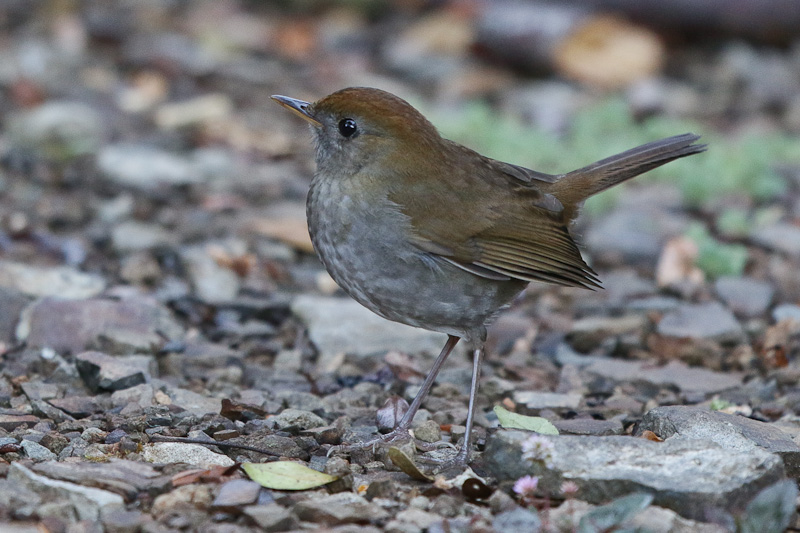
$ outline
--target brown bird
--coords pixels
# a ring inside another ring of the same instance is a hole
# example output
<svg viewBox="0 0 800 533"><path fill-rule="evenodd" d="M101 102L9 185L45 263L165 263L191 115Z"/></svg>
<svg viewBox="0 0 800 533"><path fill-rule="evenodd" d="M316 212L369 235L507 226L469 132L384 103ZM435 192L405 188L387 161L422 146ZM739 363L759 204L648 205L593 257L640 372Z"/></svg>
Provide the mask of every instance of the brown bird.
<svg viewBox="0 0 800 533"><path fill-rule="evenodd" d="M464 442L456 460L467 461L487 325L532 280L568 286L600 287L596 273L584 262L568 228L586 198L675 159L705 151L705 145L693 144L700 136L684 134L649 143L565 174L553 175L494 160L440 136L435 127L407 102L388 92L371 88L346 88L313 103L278 95L271 97L309 122L314 135L317 167L307 200L308 227L315 250L333 279L354 299L383 318L449 335L447 341L405 415L393 431L362 446L407 437L411 422L447 357L460 338L470 343L473 351L473 372Z"/></svg>

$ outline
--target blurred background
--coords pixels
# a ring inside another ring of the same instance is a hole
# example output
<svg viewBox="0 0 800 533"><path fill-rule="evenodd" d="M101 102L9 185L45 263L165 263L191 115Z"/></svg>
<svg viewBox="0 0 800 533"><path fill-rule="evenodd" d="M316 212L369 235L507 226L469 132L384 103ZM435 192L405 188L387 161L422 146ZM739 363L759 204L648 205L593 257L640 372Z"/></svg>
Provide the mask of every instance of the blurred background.
<svg viewBox="0 0 800 533"><path fill-rule="evenodd" d="M492 405L550 418L562 432L584 435L634 434L657 405L694 405L769 422L800 443L800 2L798 0L0 0L0 520L50 518L48 531L65 531L76 519L71 506L48 509L52 492L20 491L23 457L72 470L58 479L97 486L97 479L115 471L110 457L137 460L107 485L117 487L119 478L137 485L125 493L131 523L110 530L143 530L151 515L171 531L211 521L250 524L238 509L256 502L273 502L273 494L249 487L250 499L213 500L227 469L198 486L206 492L173 492L168 478L186 457L148 457L166 470L142 463L155 435L239 440L327 470L327 447L373 436L377 411L393 394L411 399L443 339L424 331L388 324L344 296L318 262L306 231L305 198L313 174L313 150L307 124L269 99L282 94L311 102L345 86L378 86L415 104L445 136L495 158L549 173L563 173L640 144L689 131L703 136L708 152L679 160L590 200L572 232L607 290L595 292L535 284L490 329L475 440L481 450L498 426ZM740 504L778 477L746 477L738 465L720 468L713 454L749 459L755 453L734 441L735 451L708 445L707 471L688 469L678 512ZM472 365L465 357L452 356L423 408L432 441L463 436ZM418 482L396 475L368 498L397 499L391 517L419 492ZM366 452L333 459L340 473L385 474L385 465ZM252 520L288 520L289 509L304 498L274 496L276 502ZM388 521L385 509L358 499L350 523ZM766 449L786 450L789 476L797 476L797 445L763 433ZM482 512L487 529L492 514L509 507L468 505L460 530L470 529ZM741 485L697 503L715 474ZM588 480L577 496L595 494L599 504L610 484ZM324 499L301 519L326 523L330 506ZM363 491L377 476L336 490ZM447 513L455 505L450 493L436 506ZM650 452L635 455L636 476ZM672 476L658 486L677 494Z"/></svg>
<svg viewBox="0 0 800 533"><path fill-rule="evenodd" d="M600 222L581 232L594 260L614 266L617 259L655 268L665 244L673 237L688 237L673 248L683 259L684 272L666 271L662 284L750 272L775 279L785 299L800 298L800 276L792 264L800 255L800 210L795 193L800 181L800 12L793 0L703 0L681 1L593 0L569 2L380 0L376 1L43 1L5 0L0 7L0 154L1 253L8 258L41 261L43 246L54 260L79 266L103 256L91 269L111 270L127 283L157 282L162 261L135 254L153 248L134 241L184 241L199 231L242 237L244 229L288 243L290 251L309 252L295 201L301 200L311 173L309 137L299 122L268 101L269 94L284 94L312 101L345 86L375 86L394 92L420 107L445 135L490 156L548 172L564 172L646 141L687 131L700 133L711 148L707 154L671 164L637 180L630 193L614 191L592 200L587 211ZM244 249L225 251L231 261L254 250L251 242ZM108 246L123 264L109 263ZM608 215L622 201L627 209Z"/></svg>
<svg viewBox="0 0 800 533"><path fill-rule="evenodd" d="M239 298L309 291L333 295L337 289L314 258L305 227L304 198L314 168L307 126L268 100L275 93L313 101L347 85L375 86L396 93L420 108L446 136L490 156L546 172L564 172L653 139L686 132L702 133L709 152L668 165L591 201L575 230L589 260L609 283L603 296L582 296L578 315L639 290L662 289L687 300L721 299L745 320L763 316L771 307L800 300L800 14L796 0L591 0L570 2L452 0L137 1L3 0L0 9L0 256L4 261L0 279L33 297L48 292L21 275L29 267L65 266L101 276L103 287L132 287L155 296L211 338L258 338L286 316L281 312L264 322L247 322L248 311L219 305ZM761 319L748 323L757 335L767 326ZM791 305L783 310L796 318L800 308Z"/></svg>

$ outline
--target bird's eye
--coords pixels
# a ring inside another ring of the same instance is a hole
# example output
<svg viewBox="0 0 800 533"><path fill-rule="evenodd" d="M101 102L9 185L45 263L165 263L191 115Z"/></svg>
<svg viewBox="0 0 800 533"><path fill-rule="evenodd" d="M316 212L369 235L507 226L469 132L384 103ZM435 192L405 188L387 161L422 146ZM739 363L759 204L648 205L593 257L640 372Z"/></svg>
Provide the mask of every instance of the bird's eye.
<svg viewBox="0 0 800 533"><path fill-rule="evenodd" d="M352 136L356 133L357 129L357 125L354 119L346 118L341 120L338 124L338 128L340 133L343 137L348 138Z"/></svg>

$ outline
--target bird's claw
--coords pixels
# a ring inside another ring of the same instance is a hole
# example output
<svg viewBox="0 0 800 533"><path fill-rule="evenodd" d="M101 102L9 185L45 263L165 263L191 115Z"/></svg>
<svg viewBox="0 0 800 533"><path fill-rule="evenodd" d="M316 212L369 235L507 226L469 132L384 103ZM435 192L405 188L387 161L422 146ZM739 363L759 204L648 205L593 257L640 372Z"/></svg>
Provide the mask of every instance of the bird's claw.
<svg viewBox="0 0 800 533"><path fill-rule="evenodd" d="M354 444L333 446L327 452L328 457L338 453L348 453L357 450L361 450L380 446L384 446L413 439L416 447L419 451L426 452L434 451L443 448L447 448L456 449L455 445L447 441L441 440L433 443L422 441L413 437L407 428L396 428L388 433L376 438Z"/></svg>

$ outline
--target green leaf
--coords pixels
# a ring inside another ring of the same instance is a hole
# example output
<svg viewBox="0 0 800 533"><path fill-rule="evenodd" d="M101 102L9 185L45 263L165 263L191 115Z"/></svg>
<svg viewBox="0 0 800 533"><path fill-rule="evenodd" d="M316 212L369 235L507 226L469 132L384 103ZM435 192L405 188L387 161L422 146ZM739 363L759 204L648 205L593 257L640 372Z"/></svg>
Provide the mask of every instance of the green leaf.
<svg viewBox="0 0 800 533"><path fill-rule="evenodd" d="M305 490L325 485L334 481L338 478L310 468L300 463L291 461L279 461L267 463L242 463L242 468L251 479L266 488L278 490Z"/></svg>
<svg viewBox="0 0 800 533"><path fill-rule="evenodd" d="M764 489L749 504L740 520L739 533L783 533L789 525L795 511L795 502L798 496L798 490L794 480L785 480Z"/></svg>
<svg viewBox="0 0 800 533"><path fill-rule="evenodd" d="M578 525L577 533L594 533L610 531L619 531L624 523L649 506L653 499L653 495L646 493L636 493L617 499L606 505L594 509L582 517Z"/></svg>
<svg viewBox="0 0 800 533"><path fill-rule="evenodd" d="M547 435L558 435L559 433L556 427L545 418L522 415L511 412L500 406L495 406L494 411L502 427L508 429L521 429L535 432Z"/></svg>

